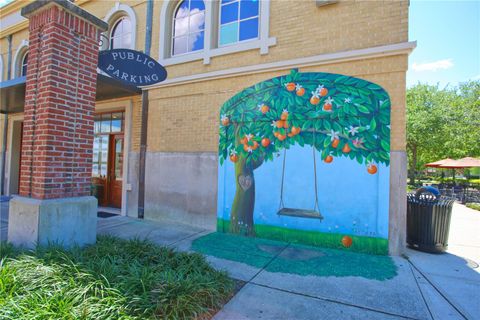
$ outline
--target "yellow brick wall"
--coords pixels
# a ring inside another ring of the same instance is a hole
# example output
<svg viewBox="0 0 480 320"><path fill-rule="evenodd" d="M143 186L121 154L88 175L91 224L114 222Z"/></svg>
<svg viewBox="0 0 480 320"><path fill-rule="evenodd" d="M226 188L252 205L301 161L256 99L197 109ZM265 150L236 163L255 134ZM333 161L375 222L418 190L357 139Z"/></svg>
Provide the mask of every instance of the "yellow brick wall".
<svg viewBox="0 0 480 320"><path fill-rule="evenodd" d="M188 84L172 86L150 90L150 100L148 130L148 151L179 152L217 152L219 111L223 103L235 94L245 88L258 82L277 76L287 74L289 70L274 72L269 72L252 75L239 76L231 78L206 81ZM405 150L405 70L407 66L407 55L401 55L388 57L360 60L361 61L339 63L314 67L300 68L299 72L323 72L340 73L365 79L381 85L390 95L392 103L391 136L391 150Z"/></svg>
<svg viewBox="0 0 480 320"><path fill-rule="evenodd" d="M195 61L166 67L170 79L180 76L297 58L327 53L371 47L408 41L408 1L341 1L337 4L316 8L314 0L271 0L270 11L270 37L276 37L277 44L270 48L268 55L260 55L259 49L212 58L210 65L204 65L202 61ZM288 70L216 80L154 89L150 90L150 110L148 128L148 151L179 151L183 152L216 151L219 109L226 100L237 92L257 82L287 73ZM405 150L405 74L407 67L407 57L404 55L304 68L299 71L319 71L340 73L360 77L377 83L385 88L392 97L392 150ZM118 1L131 6L137 17L136 50L144 50L145 26L147 5L146 1L122 1ZM141 116L141 100L135 99L132 117L132 151L139 151ZM159 19L163 1L155 1L151 56L158 58L159 39L161 30L161 24ZM93 0L80 4L84 9L103 19L108 12L114 7L116 2ZM28 30L24 29L13 35L12 52L13 56L23 39L28 39ZM6 76L7 52L7 40L3 37L0 41L0 51L4 64L4 80Z"/></svg>

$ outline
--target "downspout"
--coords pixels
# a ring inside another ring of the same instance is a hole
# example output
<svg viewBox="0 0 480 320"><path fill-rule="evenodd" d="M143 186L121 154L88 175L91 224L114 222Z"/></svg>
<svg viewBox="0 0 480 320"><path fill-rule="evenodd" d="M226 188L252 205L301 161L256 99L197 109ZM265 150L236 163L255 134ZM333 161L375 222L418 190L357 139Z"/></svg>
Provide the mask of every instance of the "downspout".
<svg viewBox="0 0 480 320"><path fill-rule="evenodd" d="M0 193L2 196L5 195L5 181L6 159L6 146L7 142L8 122L8 114L4 113L3 136L1 154L1 159L0 186ZM12 35L8 35L7 38L8 43L7 64L7 80L11 80L12 48Z"/></svg>
<svg viewBox="0 0 480 320"><path fill-rule="evenodd" d="M146 162L147 140L148 113L149 105L149 97L148 90L142 90L142 100L141 127L140 144L139 167L139 178L138 201L138 218L143 219L144 217L145 191L145 180ZM150 54L152 33L153 11L154 0L148 0L147 3L146 26L145 45L145 54L149 56Z"/></svg>

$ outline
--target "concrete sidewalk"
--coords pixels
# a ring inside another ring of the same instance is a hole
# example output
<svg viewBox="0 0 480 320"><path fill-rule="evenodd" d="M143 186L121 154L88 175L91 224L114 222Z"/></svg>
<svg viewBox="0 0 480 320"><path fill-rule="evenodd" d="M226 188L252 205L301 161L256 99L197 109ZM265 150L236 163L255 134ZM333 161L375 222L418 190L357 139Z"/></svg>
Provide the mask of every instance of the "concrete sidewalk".
<svg viewBox="0 0 480 320"><path fill-rule="evenodd" d="M281 263L284 256L291 255L292 247L287 243L261 258L261 263L256 267L239 262L209 256L205 257L215 268L227 271L231 277L245 282L244 286L224 307L214 319L440 319L477 319L480 313L478 293L480 288L479 273L472 269L475 265L462 258L452 254L434 255L408 250L408 259L401 257L392 257L397 269L397 275L390 280L375 280L353 276L344 277L303 275L267 271L277 263ZM124 238L147 238L160 245L168 246L183 251L191 251L193 241L212 232L206 230L168 221L155 222L117 216L98 220L98 234L109 234ZM463 220L463 213L456 213L464 207L455 205L451 234L455 244L453 251L461 247L462 253L471 252L475 253L476 244L471 242L465 244L460 241L465 235L459 236L464 226L456 220ZM3 222L2 229L6 230L5 204L2 204ZM468 216L465 223L471 223ZM6 232L2 232L2 237L6 236Z"/></svg>

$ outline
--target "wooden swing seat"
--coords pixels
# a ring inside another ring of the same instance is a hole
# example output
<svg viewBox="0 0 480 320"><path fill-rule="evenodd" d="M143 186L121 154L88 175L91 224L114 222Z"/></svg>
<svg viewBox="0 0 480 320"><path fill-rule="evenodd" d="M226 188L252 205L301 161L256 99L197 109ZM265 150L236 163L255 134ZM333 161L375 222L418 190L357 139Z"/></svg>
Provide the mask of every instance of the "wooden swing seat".
<svg viewBox="0 0 480 320"><path fill-rule="evenodd" d="M277 215L286 216L296 217L307 218L311 218L323 220L323 216L318 211L306 209L286 208L281 208L277 213Z"/></svg>

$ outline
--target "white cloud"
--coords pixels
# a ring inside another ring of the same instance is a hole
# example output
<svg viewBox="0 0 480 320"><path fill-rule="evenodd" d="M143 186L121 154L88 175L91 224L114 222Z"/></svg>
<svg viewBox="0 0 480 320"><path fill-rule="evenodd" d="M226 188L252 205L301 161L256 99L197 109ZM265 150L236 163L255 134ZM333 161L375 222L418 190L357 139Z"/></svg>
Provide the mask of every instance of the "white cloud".
<svg viewBox="0 0 480 320"><path fill-rule="evenodd" d="M412 68L415 71L435 71L439 70L452 68L454 65L452 59L442 59L444 60L433 61L435 62L422 63L418 64L415 62L413 63Z"/></svg>
<svg viewBox="0 0 480 320"><path fill-rule="evenodd" d="M480 80L480 74L477 75L471 78L471 80Z"/></svg>

